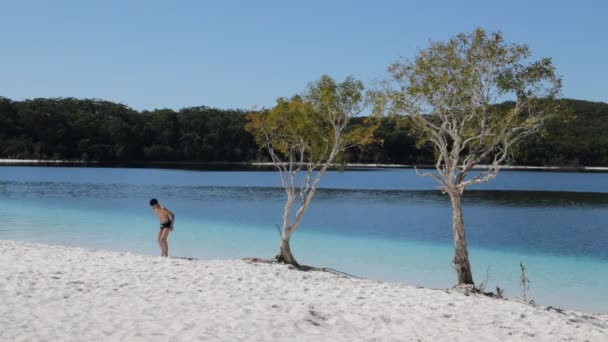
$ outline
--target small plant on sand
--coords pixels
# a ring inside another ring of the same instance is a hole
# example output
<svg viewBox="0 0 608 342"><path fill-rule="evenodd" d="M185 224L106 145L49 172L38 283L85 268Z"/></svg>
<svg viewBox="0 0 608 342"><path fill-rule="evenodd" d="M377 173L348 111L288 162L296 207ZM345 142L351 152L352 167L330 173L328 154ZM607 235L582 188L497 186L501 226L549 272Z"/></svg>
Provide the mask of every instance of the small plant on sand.
<svg viewBox="0 0 608 342"><path fill-rule="evenodd" d="M488 265L486 269L486 277L475 289L481 293L484 293L486 288L488 284L490 271L491 265Z"/></svg>
<svg viewBox="0 0 608 342"><path fill-rule="evenodd" d="M504 298L504 289L498 286L496 288L496 298Z"/></svg>
<svg viewBox="0 0 608 342"><path fill-rule="evenodd" d="M528 303L527 302L527 291L529 290L530 282L525 273L525 268L522 261L521 263L520 261L520 285L522 289L523 296L524 302Z"/></svg>
<svg viewBox="0 0 608 342"><path fill-rule="evenodd" d="M504 290L504 289L498 286L496 286L496 293L494 293L490 291L486 292L486 289L489 283L491 266L489 264L486 270L486 276L484 280L477 286L474 288L474 292L479 293L495 298L499 298L499 299L503 298Z"/></svg>

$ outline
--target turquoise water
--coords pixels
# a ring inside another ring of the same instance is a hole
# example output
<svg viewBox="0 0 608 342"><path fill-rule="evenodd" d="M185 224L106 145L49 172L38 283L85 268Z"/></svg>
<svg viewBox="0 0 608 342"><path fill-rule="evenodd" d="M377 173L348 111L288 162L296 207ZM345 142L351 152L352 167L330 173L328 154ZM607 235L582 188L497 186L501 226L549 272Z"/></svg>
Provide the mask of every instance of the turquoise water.
<svg viewBox="0 0 608 342"><path fill-rule="evenodd" d="M0 167L0 213L5 223L0 229L0 239L22 240L159 255L156 239L158 225L147 203L149 197L156 197L177 214L176 231L170 236L170 254L202 258L271 257L277 251L278 235L275 224L280 222L283 200L277 173L271 172L209 172L145 169L10 167ZM465 195L464 213L475 279L478 284L489 275L488 286L492 291L496 285L506 288L506 296L519 297L519 262L524 261L531 282L529 297L538 303L608 313L608 173L503 172L497 179ZM301 263L334 268L360 276L381 280L398 281L429 287L450 287L456 279L450 264L452 255L450 207L448 199L436 190L431 180L414 176L413 170L393 169L339 172L328 173L301 227L293 237L293 251Z"/></svg>

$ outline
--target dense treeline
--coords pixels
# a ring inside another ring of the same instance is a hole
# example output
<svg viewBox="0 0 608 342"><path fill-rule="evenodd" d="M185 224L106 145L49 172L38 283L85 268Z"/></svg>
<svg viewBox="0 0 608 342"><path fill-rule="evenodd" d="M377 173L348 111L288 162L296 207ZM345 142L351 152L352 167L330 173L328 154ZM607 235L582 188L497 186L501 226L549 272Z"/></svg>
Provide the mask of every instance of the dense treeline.
<svg viewBox="0 0 608 342"><path fill-rule="evenodd" d="M145 161L179 161L226 162L264 160L265 156L255 144L252 137L244 130L246 112L239 110L221 110L202 106L182 109L178 111L167 109L138 112L124 105L102 100L83 100L70 98L15 101L0 97L0 158L92 160L112 162ZM562 100L571 110L569 115L552 118L546 122L546 132L540 136L528 139L517 153L515 163L522 165L608 166L608 108L608 104L575 100ZM434 158L432 148L417 146L407 121L384 118L375 134L378 141L362 149L350 150L345 159L350 162L373 163L431 164ZM362 124L362 118L353 124Z"/></svg>
<svg viewBox="0 0 608 342"><path fill-rule="evenodd" d="M67 159L109 161L239 161L255 159L257 149L250 135L244 131L245 113L237 110L221 110L204 107L185 108L177 112L167 109L138 112L122 104L96 100L80 100L71 98L16 101L0 98L0 154L4 158Z"/></svg>
<svg viewBox="0 0 608 342"><path fill-rule="evenodd" d="M580 165L591 166L608 166L608 103L576 100L562 100L568 113L561 117L554 117L545 122L545 133L538 139L529 139L521 149L516 161L518 164L537 165L576 166Z"/></svg>

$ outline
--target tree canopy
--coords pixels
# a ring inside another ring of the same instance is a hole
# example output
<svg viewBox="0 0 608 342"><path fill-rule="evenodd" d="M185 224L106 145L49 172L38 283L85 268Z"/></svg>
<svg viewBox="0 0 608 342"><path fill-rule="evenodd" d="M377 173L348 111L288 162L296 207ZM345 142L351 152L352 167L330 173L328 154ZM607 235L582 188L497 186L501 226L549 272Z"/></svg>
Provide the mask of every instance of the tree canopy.
<svg viewBox="0 0 608 342"><path fill-rule="evenodd" d="M499 168L513 155L521 140L540 131L546 118L552 116L560 116L556 99L562 86L549 57L530 62L532 53L526 44L506 44L500 32L487 33L481 28L467 34L460 34L446 42L436 42L420 52L413 61L396 62L389 69L391 76L384 90L375 95L377 110L386 110L391 114L400 114L410 116L424 139L435 148L437 173L424 173L437 180L445 191L463 191L467 185L486 181L495 176ZM483 162L489 166L488 170L464 180L473 167ZM498 105L501 98L512 98L506 105Z"/></svg>

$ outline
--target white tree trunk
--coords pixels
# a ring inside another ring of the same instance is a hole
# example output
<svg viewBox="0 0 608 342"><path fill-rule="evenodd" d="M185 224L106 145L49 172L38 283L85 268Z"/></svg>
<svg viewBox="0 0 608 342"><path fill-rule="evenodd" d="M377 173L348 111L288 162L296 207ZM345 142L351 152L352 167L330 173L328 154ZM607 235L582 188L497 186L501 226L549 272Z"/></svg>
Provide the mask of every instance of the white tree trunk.
<svg viewBox="0 0 608 342"><path fill-rule="evenodd" d="M292 265L298 267L299 265L296 260L291 251L289 238L285 239L285 238L281 239L279 254L275 257L276 261L283 263Z"/></svg>
<svg viewBox="0 0 608 342"><path fill-rule="evenodd" d="M453 211L453 234L455 253L453 261L453 265L457 273L458 279L458 285L474 285L471 269L469 261L467 244L465 234L463 217L461 203L461 194L458 190L449 191L449 193Z"/></svg>
<svg viewBox="0 0 608 342"><path fill-rule="evenodd" d="M287 191L288 197L284 209L283 222L283 226L281 230L281 238L279 252L276 256L275 259L279 262L296 266L300 266L299 265L296 260L291 251L290 244L290 239L297 226L295 224L291 224L291 212L294 202L296 198L295 190L296 189L292 188Z"/></svg>

